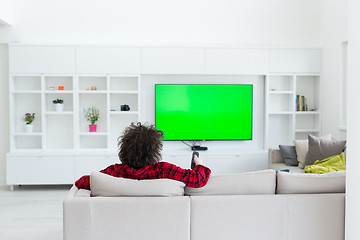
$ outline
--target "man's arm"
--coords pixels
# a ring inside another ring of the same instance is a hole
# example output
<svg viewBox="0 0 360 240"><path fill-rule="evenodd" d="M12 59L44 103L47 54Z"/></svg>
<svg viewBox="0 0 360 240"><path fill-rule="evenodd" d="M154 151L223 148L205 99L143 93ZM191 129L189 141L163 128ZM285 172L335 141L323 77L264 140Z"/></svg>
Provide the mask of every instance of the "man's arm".
<svg viewBox="0 0 360 240"><path fill-rule="evenodd" d="M90 177L89 175L85 175L83 176L75 182L75 186L79 188L90 190ZM120 164L109 165L106 169L104 169L99 172L103 173L117 177L119 171L118 171Z"/></svg>
<svg viewBox="0 0 360 240"><path fill-rule="evenodd" d="M160 177L165 178L167 178L175 180L180 181L186 184L186 186L195 188L204 187L207 182L211 173L210 169L200 164L197 164L193 170L185 169L182 168L170 163L164 162L161 163Z"/></svg>

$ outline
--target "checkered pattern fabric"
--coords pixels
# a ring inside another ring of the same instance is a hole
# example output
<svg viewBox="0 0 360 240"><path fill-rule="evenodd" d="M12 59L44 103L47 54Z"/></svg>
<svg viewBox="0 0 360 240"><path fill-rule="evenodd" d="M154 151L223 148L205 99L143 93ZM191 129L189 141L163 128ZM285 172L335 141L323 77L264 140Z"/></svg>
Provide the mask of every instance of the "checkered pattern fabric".
<svg viewBox="0 0 360 240"><path fill-rule="evenodd" d="M153 166L147 165L139 169L135 169L131 168L126 164L115 164L110 166L105 169L100 171L101 172L115 177L119 177L139 180L146 179L154 179L167 178L183 182L189 187L197 188L202 187L206 184L211 173L210 169L204 166L200 165L195 166L194 170L184 169L173 164L166 162L159 162ZM90 190L90 175L85 175L75 182L75 185L79 188L87 189Z"/></svg>

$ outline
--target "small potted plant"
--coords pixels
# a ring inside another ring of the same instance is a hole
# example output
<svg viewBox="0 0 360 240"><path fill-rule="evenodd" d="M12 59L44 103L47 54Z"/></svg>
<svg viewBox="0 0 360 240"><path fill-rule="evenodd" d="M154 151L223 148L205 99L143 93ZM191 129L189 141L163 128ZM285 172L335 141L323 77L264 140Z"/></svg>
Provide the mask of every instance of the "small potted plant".
<svg viewBox="0 0 360 240"><path fill-rule="evenodd" d="M96 132L97 128L97 125L95 124L98 120L100 118L99 115L99 110L95 107L89 107L88 109L84 109L85 118L86 117L88 122L92 124L89 124L89 131L92 132Z"/></svg>
<svg viewBox="0 0 360 240"><path fill-rule="evenodd" d="M53 99L53 103L55 107L55 111L58 112L62 112L64 108L63 100L61 99L56 98L58 99L54 100Z"/></svg>
<svg viewBox="0 0 360 240"><path fill-rule="evenodd" d="M31 113L26 113L24 117L24 120L26 124L25 125L25 132L30 133L33 131L33 126L32 122L34 121L35 117L35 113L29 114Z"/></svg>

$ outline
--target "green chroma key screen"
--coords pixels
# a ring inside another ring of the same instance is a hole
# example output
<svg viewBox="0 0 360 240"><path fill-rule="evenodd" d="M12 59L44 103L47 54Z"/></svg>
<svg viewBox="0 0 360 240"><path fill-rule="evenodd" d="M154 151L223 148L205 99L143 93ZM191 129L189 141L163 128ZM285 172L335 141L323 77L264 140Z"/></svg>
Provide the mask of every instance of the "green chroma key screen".
<svg viewBox="0 0 360 240"><path fill-rule="evenodd" d="M157 129L164 131L164 140L252 140L252 135L253 90L253 84L223 85L186 85L179 84L175 85L171 84L155 84L155 122Z"/></svg>

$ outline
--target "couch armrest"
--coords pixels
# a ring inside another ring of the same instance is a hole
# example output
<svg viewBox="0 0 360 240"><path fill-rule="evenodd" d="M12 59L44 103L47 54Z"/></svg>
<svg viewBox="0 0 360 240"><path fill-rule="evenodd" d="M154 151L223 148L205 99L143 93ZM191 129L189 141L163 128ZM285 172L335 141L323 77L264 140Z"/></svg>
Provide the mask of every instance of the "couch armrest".
<svg viewBox="0 0 360 240"><path fill-rule="evenodd" d="M77 191L78 193L78 188L74 185L70 190L63 203L63 240L82 240L91 239L91 205L90 198L80 197L76 197Z"/></svg>
<svg viewBox="0 0 360 240"><path fill-rule="evenodd" d="M166 240L170 239L175 240L190 240L190 198L186 196L172 197L87 197L77 193L80 191L73 185L63 203L63 240L80 240L129 239L136 240L149 239Z"/></svg>
<svg viewBox="0 0 360 240"><path fill-rule="evenodd" d="M278 163L284 163L284 162L283 158L279 149L277 149L269 148L268 155L268 166L270 169L271 164Z"/></svg>

